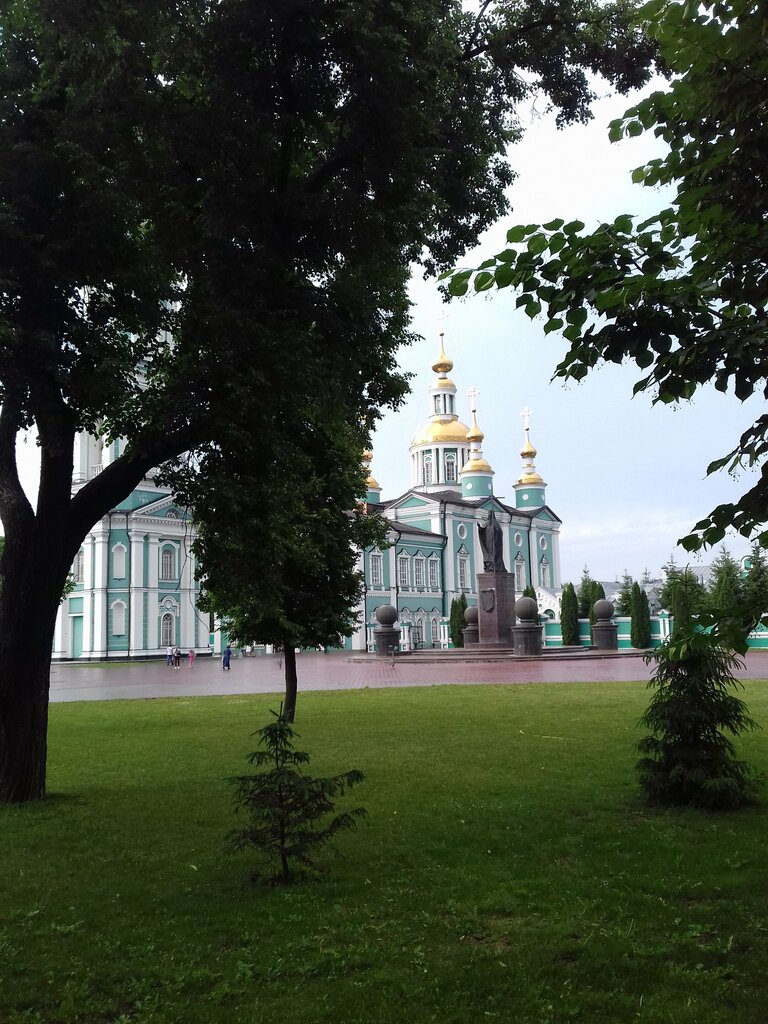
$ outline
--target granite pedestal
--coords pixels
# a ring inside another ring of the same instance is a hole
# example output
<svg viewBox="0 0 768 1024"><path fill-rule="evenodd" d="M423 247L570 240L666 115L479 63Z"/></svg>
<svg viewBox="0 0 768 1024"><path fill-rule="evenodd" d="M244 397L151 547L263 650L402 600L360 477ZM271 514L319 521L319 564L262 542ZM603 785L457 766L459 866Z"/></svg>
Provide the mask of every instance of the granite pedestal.
<svg viewBox="0 0 768 1024"><path fill-rule="evenodd" d="M514 579L513 574L507 572L481 573L477 575L479 646L512 646L513 639L511 630L515 623L514 605L515 601Z"/></svg>

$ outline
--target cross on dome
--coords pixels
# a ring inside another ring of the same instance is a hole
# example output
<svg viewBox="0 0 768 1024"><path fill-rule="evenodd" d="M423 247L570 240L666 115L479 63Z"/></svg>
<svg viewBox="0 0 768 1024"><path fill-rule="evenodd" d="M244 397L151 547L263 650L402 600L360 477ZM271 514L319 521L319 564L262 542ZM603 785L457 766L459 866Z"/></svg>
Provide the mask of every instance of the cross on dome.
<svg viewBox="0 0 768 1024"><path fill-rule="evenodd" d="M470 400L470 408L473 413L477 411L477 398L480 393L479 389L474 386L469 389L467 396Z"/></svg>
<svg viewBox="0 0 768 1024"><path fill-rule="evenodd" d="M533 410L532 410L526 405L520 414L521 418L523 419L523 423L525 431L529 431L529 424L530 418L533 414Z"/></svg>

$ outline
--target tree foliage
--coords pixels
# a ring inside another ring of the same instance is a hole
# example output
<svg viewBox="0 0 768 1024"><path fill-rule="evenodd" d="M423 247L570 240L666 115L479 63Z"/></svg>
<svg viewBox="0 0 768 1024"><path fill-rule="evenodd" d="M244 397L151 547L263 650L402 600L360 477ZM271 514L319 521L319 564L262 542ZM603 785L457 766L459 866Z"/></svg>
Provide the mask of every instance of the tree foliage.
<svg viewBox="0 0 768 1024"><path fill-rule="evenodd" d="M449 630L452 643L455 648L459 648L464 646L463 630L466 626L464 614L467 607L467 599L465 594L461 593L457 598L452 599L450 608L449 625Z"/></svg>
<svg viewBox="0 0 768 1024"><path fill-rule="evenodd" d="M731 691L741 686L732 674L741 664L731 651L723 647L717 634L695 633L681 635L665 643L646 657L656 666L648 686L655 691L640 724L652 732L636 745L642 756L636 765L643 790L650 802L677 805L690 805L711 809L736 808L755 799L759 781L750 765L736 759L734 746L728 736L737 737L758 727L749 716L744 702Z"/></svg>
<svg viewBox="0 0 768 1024"><path fill-rule="evenodd" d="M507 146L520 135L515 106L538 91L548 96L565 122L588 116L592 71L624 90L646 79L654 48L631 23L631 6L574 0L562 5L482 2L479 12L465 12L457 0L352 4L342 0L228 0L165 5L142 0L108 0L88 7L66 0L30 0L5 4L0 12L0 245L5 256L0 283L0 510L7 542L0 567L0 801L30 800L44 794L49 666L55 619L67 572L88 529L156 467L186 452L201 468L220 451L275 457L283 418L341 381L337 397L347 418L371 426L380 409L401 399L406 385L396 372L395 351L409 340L408 262L422 262L428 272L450 265L506 207L505 189L514 175L505 158ZM121 457L72 494L73 438L82 427L109 441L123 437ZM38 433L43 465L37 509L33 510L20 485L15 458L16 435L31 425Z"/></svg>
<svg viewBox="0 0 768 1024"><path fill-rule="evenodd" d="M712 614L728 616L736 613L743 600L743 589L740 566L725 548L724 548L713 562L711 567L712 571L705 606Z"/></svg>
<svg viewBox="0 0 768 1024"><path fill-rule="evenodd" d="M633 582L631 590L630 608L631 624L631 646L637 649L644 649L649 647L651 642L651 628L650 613L647 595L637 582Z"/></svg>
<svg viewBox="0 0 768 1024"><path fill-rule="evenodd" d="M585 566L582 572L582 576L577 591L579 618L589 618L591 606L593 602L594 581L592 579L587 566Z"/></svg>
<svg viewBox="0 0 768 1024"><path fill-rule="evenodd" d="M575 589L572 583L566 583L563 587L561 597L560 612L561 632L563 646L579 646L580 642L578 623L578 600Z"/></svg>
<svg viewBox="0 0 768 1024"><path fill-rule="evenodd" d="M768 567L761 547L756 544L751 551L749 568L746 576L743 581L743 600L752 617L753 622L757 622L764 618L768 608Z"/></svg>
<svg viewBox="0 0 768 1024"><path fill-rule="evenodd" d="M677 190L670 206L640 222L628 213L587 232L583 221L556 218L543 225L519 225L508 230L508 247L476 271L455 272L448 286L453 294L465 294L472 278L475 291L511 287L521 291L516 303L531 317L545 315L544 333L561 332L570 345L555 374L564 379L580 380L600 363L633 360L645 374L634 387L665 403L686 401L707 383L742 400L768 387L765 337L768 296L768 235L765 230L768 160L766 142L765 96L768 91L767 10L762 0L737 0L700 4L651 0L640 12L674 76L668 88L652 93L611 125L610 138L614 141L651 131L668 145L668 153L633 171L633 180L649 187L674 186ZM689 551L720 541L731 526L747 537L763 524L768 493L768 416L762 414L741 436L730 453L710 463L708 470L761 465L759 480L734 503L718 506L681 542Z"/></svg>
<svg viewBox="0 0 768 1024"><path fill-rule="evenodd" d="M335 809L334 799L364 779L361 771L351 770L331 777L315 778L304 774L303 767L311 761L309 754L295 749L293 740L297 736L280 709L279 713L272 712L275 720L256 732L260 748L249 755L250 763L264 770L230 779L237 789L236 808L247 815L247 825L228 834L229 845L235 849L254 848L266 866L277 866L277 871L265 880L286 884L294 878L296 862L305 869L315 867L316 850L342 831L356 828L358 820L367 813L363 808L355 808L338 814L329 821L324 821ZM263 871L255 868L252 874L254 879L262 877Z"/></svg>
<svg viewBox="0 0 768 1024"><path fill-rule="evenodd" d="M622 577L621 586L616 602L616 614L622 616L626 616L630 614L633 588L633 577L625 570Z"/></svg>

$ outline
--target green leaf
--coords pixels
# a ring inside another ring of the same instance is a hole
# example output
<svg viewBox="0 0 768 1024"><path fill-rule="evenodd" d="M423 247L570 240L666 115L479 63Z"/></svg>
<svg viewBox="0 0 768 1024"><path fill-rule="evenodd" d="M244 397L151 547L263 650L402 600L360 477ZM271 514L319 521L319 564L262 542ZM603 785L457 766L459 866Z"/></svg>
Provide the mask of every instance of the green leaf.
<svg viewBox="0 0 768 1024"><path fill-rule="evenodd" d="M542 225L543 229L551 232L560 230L559 229L563 226L564 222L560 217Z"/></svg>
<svg viewBox="0 0 768 1024"><path fill-rule="evenodd" d="M535 234L528 239L527 250L532 254L536 255L544 251L548 246L548 240L546 236L542 234Z"/></svg>
<svg viewBox="0 0 768 1024"><path fill-rule="evenodd" d="M563 325L563 320L559 318L554 318L547 321L544 326L544 335L548 334L560 329Z"/></svg>
<svg viewBox="0 0 768 1024"><path fill-rule="evenodd" d="M572 235L582 231L585 226L584 222L578 220L574 220L564 225L563 230L566 235Z"/></svg>
<svg viewBox="0 0 768 1024"><path fill-rule="evenodd" d="M512 243L518 243L523 241L528 233L528 230L525 226L519 225L508 230L506 237L507 242Z"/></svg>
<svg viewBox="0 0 768 1024"><path fill-rule="evenodd" d="M476 292L487 290L494 284L495 276L487 271L481 271L476 276L474 280L474 288Z"/></svg>

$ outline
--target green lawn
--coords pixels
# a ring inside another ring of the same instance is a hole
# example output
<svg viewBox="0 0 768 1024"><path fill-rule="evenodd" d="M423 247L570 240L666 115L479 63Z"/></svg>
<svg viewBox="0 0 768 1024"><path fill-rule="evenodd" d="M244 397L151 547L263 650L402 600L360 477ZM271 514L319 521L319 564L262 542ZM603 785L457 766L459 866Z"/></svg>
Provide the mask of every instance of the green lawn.
<svg viewBox="0 0 768 1024"><path fill-rule="evenodd" d="M0 810L0 1022L315 1024L505 1021L520 1024L659 1022L674 1024L764 1024L768 1002L768 805L735 815L648 811L638 801L632 768L636 721L648 698L643 684L457 687L300 694L297 728L316 775L360 767L368 778L348 799L366 806L370 816L357 833L344 833L321 881L280 890L248 884L248 855L222 853L222 838L235 823L226 776L245 770L251 731L264 724L274 696L68 704L51 707L49 800L38 806ZM750 683L745 695L754 718L768 725L768 683ZM739 744L739 754L768 770L768 731Z"/></svg>

